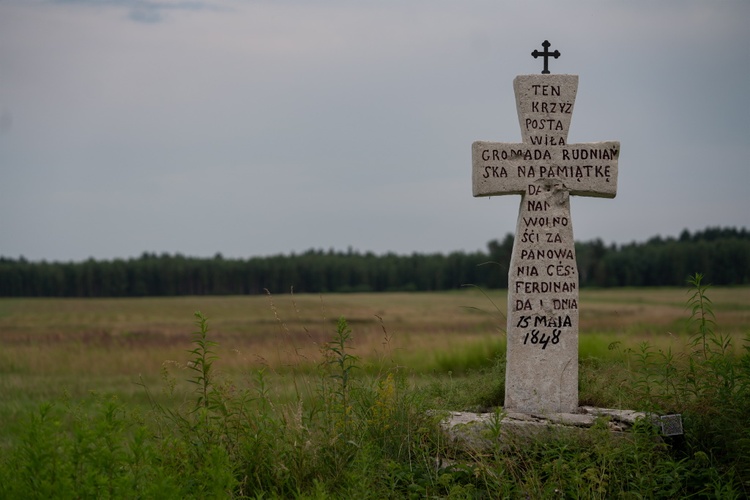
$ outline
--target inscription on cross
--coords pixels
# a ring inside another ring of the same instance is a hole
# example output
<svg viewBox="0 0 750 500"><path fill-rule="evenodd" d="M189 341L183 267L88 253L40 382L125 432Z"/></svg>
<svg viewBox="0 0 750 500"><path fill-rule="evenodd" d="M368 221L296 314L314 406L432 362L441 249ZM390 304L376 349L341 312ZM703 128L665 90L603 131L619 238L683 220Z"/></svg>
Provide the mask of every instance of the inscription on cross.
<svg viewBox="0 0 750 500"><path fill-rule="evenodd" d="M479 141L472 144L473 192L474 197L514 194L522 195L508 282L507 351L505 409L527 413L576 412L578 405L578 365L579 283L570 210L570 195L613 198L616 194L620 143L615 141L568 145L567 138L578 86L578 75L520 75L514 81L518 116L522 133L522 143L499 143Z"/></svg>

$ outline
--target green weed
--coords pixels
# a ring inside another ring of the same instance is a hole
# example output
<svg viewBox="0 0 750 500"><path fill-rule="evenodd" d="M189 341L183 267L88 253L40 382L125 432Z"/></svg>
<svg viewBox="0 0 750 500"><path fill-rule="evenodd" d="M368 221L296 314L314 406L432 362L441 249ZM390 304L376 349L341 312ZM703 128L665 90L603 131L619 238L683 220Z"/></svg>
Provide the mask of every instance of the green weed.
<svg viewBox="0 0 750 500"><path fill-rule="evenodd" d="M732 336L718 333L712 303L707 294L710 286L703 283L703 275L698 273L689 277L690 295L686 305L690 311L689 324L692 330L685 349L674 351L671 345L665 349L655 349L647 342L642 343L637 350L632 351L633 401L641 402L641 409L659 414L681 413L684 421L684 442L680 438L678 454L688 463L697 464L704 462L710 465L710 475L691 468L688 478L693 488L702 493L721 492L722 496L738 490L747 495L750 490L750 430L747 425L747 417L750 413L750 335L744 339L744 353L736 355L732 347Z"/></svg>

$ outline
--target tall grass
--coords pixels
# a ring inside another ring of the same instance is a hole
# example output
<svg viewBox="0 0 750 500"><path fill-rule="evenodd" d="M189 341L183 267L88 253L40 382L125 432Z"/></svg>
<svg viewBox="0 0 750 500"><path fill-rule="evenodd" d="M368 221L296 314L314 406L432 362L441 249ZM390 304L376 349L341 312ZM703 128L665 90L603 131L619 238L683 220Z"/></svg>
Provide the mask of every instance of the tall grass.
<svg viewBox="0 0 750 500"><path fill-rule="evenodd" d="M687 304L692 332L684 349L643 344L627 347L618 336L581 344L581 399L591 404L684 415L685 438L661 439L648 421L638 424L629 440L613 439L603 421L583 437L549 434L545 439L518 441L511 437L480 453L450 443L439 426L442 409L495 411L496 419L489 429L499 440L505 364L502 343L492 343L438 359L438 369L450 375L414 374L391 354L389 333L381 321L384 345L379 360L366 362L356 354L356 331L343 316L333 324L327 341L315 341L320 355L314 369L287 370L283 375L269 367L255 370L250 377L237 381L221 372L220 344L213 338L207 317L197 312L187 363L166 363L159 395L145 381L140 384L150 403L149 410L133 409L114 397L93 394L85 403L63 399L37 407L14 431L14 440L3 447L0 463L0 498L616 498L746 497L750 491L750 452L747 416L750 412L750 337L741 350L733 349L731 337L720 334L702 277L694 275ZM284 376L294 378L292 391L274 384ZM179 380L187 376L189 391Z"/></svg>
<svg viewBox="0 0 750 500"><path fill-rule="evenodd" d="M708 463L720 464L729 476L735 477L743 484L746 494L750 489L750 428L748 424L750 416L750 333L744 337L743 352L735 353L732 336L717 331L712 301L708 297L709 286L703 283L703 275L697 273L687 280L691 288L687 305L690 312L689 321L692 331L684 349L655 349L645 342L631 352L634 364L633 390L645 409L660 413L683 413L687 430L683 449L688 455L704 457Z"/></svg>

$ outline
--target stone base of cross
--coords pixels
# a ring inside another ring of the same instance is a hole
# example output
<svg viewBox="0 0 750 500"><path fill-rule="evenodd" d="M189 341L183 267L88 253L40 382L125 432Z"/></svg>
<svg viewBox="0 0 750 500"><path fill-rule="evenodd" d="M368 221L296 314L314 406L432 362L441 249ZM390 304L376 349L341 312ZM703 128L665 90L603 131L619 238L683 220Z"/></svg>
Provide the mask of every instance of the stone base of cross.
<svg viewBox="0 0 750 500"><path fill-rule="evenodd" d="M614 198L616 194L620 143L615 141L568 145L567 138L578 86L578 75L520 75L514 81L517 109L522 132L522 143L475 142L472 146L473 176L473 193L475 197L514 194L522 195L508 282L507 357L505 392L505 410L526 413L575 413L578 407L578 371L579 281L570 211L570 195Z"/></svg>

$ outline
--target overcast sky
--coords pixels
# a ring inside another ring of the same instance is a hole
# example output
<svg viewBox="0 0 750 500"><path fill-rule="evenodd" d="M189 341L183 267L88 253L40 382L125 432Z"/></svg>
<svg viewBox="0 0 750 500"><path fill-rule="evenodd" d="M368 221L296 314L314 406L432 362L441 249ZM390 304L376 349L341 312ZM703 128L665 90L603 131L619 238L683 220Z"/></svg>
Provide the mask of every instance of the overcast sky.
<svg viewBox="0 0 750 500"><path fill-rule="evenodd" d="M322 249L407 253L485 250L487 242L515 231L520 196L472 198L471 143L476 140L520 142L512 83L515 75L541 72L541 61L529 56L547 38L563 55L549 64L553 73L578 74L580 82L568 142L621 141L617 198L574 198L571 205L575 239L623 243L718 226L750 227L750 1L511 1L176 0L0 0L0 256L53 261L138 257L143 251L201 256L248 257Z"/></svg>

